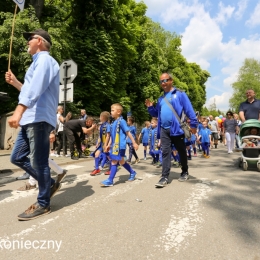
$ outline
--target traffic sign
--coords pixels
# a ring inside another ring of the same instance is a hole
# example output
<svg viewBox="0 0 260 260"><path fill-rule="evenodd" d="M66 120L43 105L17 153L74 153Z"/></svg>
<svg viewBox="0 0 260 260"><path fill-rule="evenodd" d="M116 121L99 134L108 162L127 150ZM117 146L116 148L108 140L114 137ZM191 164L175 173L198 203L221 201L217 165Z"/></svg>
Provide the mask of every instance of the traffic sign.
<svg viewBox="0 0 260 260"><path fill-rule="evenodd" d="M67 84L72 83L75 78L76 78L77 74L77 64L76 64L72 59L63 61L60 67L60 83L63 84ZM67 79L66 81L65 83L65 79Z"/></svg>
<svg viewBox="0 0 260 260"><path fill-rule="evenodd" d="M64 85L60 85L59 94L59 104L64 103L62 102L73 102L73 94L74 92L73 83L69 83L71 84L67 84L66 93L66 101L65 100L65 96L64 92L65 90Z"/></svg>

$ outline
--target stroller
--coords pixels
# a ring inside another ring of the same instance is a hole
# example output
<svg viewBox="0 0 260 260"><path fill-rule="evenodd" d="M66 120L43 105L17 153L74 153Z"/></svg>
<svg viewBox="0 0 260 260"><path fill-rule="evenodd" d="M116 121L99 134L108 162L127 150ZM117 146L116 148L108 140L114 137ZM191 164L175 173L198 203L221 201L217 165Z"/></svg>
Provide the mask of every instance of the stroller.
<svg viewBox="0 0 260 260"><path fill-rule="evenodd" d="M245 172L248 168L253 168L257 167L258 171L260 171L260 120L251 119L247 120L241 125L240 130L239 136L241 144L240 148L237 149L237 151L241 151L241 158L239 158L239 167L242 167Z"/></svg>

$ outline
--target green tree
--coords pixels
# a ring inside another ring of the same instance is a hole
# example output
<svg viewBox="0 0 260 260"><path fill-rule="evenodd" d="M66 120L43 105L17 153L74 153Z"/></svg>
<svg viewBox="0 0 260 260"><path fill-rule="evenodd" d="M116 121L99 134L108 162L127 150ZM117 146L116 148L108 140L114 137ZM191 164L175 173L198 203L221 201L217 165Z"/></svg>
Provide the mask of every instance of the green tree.
<svg viewBox="0 0 260 260"><path fill-rule="evenodd" d="M158 78L161 73L166 71L174 74L175 85L186 91L196 110L200 110L205 102L205 82L209 76L209 72L203 71L196 63L188 63L181 53L181 37L175 34L164 30L159 24L154 22L145 15L147 7L143 2L137 3L133 0L38 0L26 1L25 11L18 13L16 21L11 68L21 82L32 58L26 53L26 43L22 36L22 32L42 28L48 31L52 35L53 46L50 54L60 63L65 59L72 58L78 65L78 75L74 82L74 104L68 105L70 109L76 112L81 106L86 109L88 114L97 115L104 110L110 110L111 103L120 102L124 107L125 113L130 109L138 122L149 118L144 102L147 97L157 100L161 93L161 89L158 83ZM6 72L14 5L13 0L3 0L0 9L0 68L2 75ZM6 106L0 108L0 113L12 110L17 104L18 91L4 82L0 81L1 91L8 92L11 97L10 102L5 102Z"/></svg>
<svg viewBox="0 0 260 260"><path fill-rule="evenodd" d="M254 90L256 94L260 93L260 62L255 59L251 58L247 58L244 62L242 67L239 69L237 81L232 84L233 92L233 94L229 101L231 109L235 110L233 111L238 111L240 103L246 100L246 98L245 93L247 89L252 89Z"/></svg>

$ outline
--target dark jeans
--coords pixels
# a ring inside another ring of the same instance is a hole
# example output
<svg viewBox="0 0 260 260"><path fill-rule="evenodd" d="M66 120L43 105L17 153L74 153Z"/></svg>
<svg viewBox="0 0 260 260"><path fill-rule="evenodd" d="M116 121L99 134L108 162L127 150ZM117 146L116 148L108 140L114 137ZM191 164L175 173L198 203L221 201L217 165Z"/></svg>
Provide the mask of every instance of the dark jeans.
<svg viewBox="0 0 260 260"><path fill-rule="evenodd" d="M45 122L37 122L39 123L34 123L23 126L18 134L14 147L11 154L10 161L14 164L21 168L28 173L34 178L38 181L39 190L38 199L39 204L44 207L49 206L50 202L50 188L52 184L54 184L55 180L51 178L49 164L48 162L50 145L49 138L50 132L55 128L49 124ZM30 155L30 159L26 156Z"/></svg>
<svg viewBox="0 0 260 260"><path fill-rule="evenodd" d="M133 154L134 156L137 161L138 157L132 143L127 143L129 147L129 156L128 161L131 162L132 156Z"/></svg>
<svg viewBox="0 0 260 260"><path fill-rule="evenodd" d="M70 148L71 156L73 156L75 150L74 145L75 142L77 149L80 155L81 154L82 154L81 144L81 140L77 132L74 132L70 129L66 127L67 128L64 128L66 134L67 140L68 138Z"/></svg>
<svg viewBox="0 0 260 260"><path fill-rule="evenodd" d="M62 131L58 132L58 134L59 144L57 150L57 154L60 155L60 152L63 147L63 131Z"/></svg>
<svg viewBox="0 0 260 260"><path fill-rule="evenodd" d="M182 166L182 172L187 172L188 170L188 164L187 157L186 148L184 140L184 135L176 136L170 136L170 129L167 129L161 128L160 133L161 140L162 156L162 177L168 178L170 172L171 166L171 157L172 149L171 145L174 144L175 147L179 154L181 166Z"/></svg>

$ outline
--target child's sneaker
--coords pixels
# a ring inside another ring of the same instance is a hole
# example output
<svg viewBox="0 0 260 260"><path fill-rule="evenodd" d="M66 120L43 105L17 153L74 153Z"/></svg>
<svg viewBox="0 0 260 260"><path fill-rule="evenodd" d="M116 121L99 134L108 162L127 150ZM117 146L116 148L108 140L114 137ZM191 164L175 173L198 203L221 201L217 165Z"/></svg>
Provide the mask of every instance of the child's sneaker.
<svg viewBox="0 0 260 260"><path fill-rule="evenodd" d="M130 176L128 180L129 181L134 181L135 180L136 172L134 171L133 170L130 174Z"/></svg>
<svg viewBox="0 0 260 260"><path fill-rule="evenodd" d="M173 165L177 168L180 168L181 166L182 165L178 162L175 162L177 163Z"/></svg>
<svg viewBox="0 0 260 260"><path fill-rule="evenodd" d="M103 167L103 169L107 169L109 167L108 164L105 164Z"/></svg>
<svg viewBox="0 0 260 260"><path fill-rule="evenodd" d="M92 176L94 176L98 174L99 172L100 174L100 170L98 169L99 170L96 169L94 170L89 174Z"/></svg>
<svg viewBox="0 0 260 260"><path fill-rule="evenodd" d="M207 159L211 157L208 155L205 156L206 160Z"/></svg>
<svg viewBox="0 0 260 260"><path fill-rule="evenodd" d="M109 170L104 173L106 175L110 175L110 170Z"/></svg>
<svg viewBox="0 0 260 260"><path fill-rule="evenodd" d="M113 186L113 182L112 182L108 179L103 181L99 184L103 187L109 187Z"/></svg>
<svg viewBox="0 0 260 260"><path fill-rule="evenodd" d="M158 168L162 167L162 164L160 163L155 167Z"/></svg>
<svg viewBox="0 0 260 260"><path fill-rule="evenodd" d="M151 165L155 165L157 163L153 160L151 163Z"/></svg>
<svg viewBox="0 0 260 260"><path fill-rule="evenodd" d="M147 160L146 156L145 158L144 156L144 160Z"/></svg>
<svg viewBox="0 0 260 260"><path fill-rule="evenodd" d="M191 156L187 156L187 158L188 160L192 160Z"/></svg>
<svg viewBox="0 0 260 260"><path fill-rule="evenodd" d="M119 164L117 167L117 172L122 168Z"/></svg>
<svg viewBox="0 0 260 260"><path fill-rule="evenodd" d="M195 152L193 156L196 157L197 157L197 154Z"/></svg>

